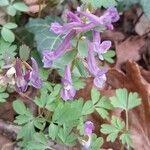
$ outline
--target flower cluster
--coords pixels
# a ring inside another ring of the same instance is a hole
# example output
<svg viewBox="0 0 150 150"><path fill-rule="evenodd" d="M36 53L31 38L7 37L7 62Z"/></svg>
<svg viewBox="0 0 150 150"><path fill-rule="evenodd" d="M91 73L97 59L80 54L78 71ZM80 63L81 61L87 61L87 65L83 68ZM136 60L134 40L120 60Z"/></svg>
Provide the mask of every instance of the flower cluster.
<svg viewBox="0 0 150 150"><path fill-rule="evenodd" d="M65 36L64 40L60 44L57 48L51 51L47 50L46 49L43 53L43 59L44 67L47 68L52 66L53 61L60 57L64 54L69 50L71 49L71 41L76 35L81 33L83 32L92 31L93 35L93 41L91 41L87 40L88 50L88 55L87 59L88 63L88 69L94 78L94 85L99 88L103 87L106 80L106 75L107 69L101 68L98 67L96 63L95 57L95 53L97 54L100 60L104 60L103 55L103 54L107 52L111 46L111 41L105 41L101 42L100 33L95 29L98 27L105 27L103 28L112 30L113 28L113 23L119 20L119 15L116 8L112 7L106 10L103 15L99 17L95 15L88 11L81 11L81 7L78 7L76 13L72 13L71 11L67 11L66 14L68 20L67 23L66 23L62 25L57 22L52 23L50 29L50 31L54 32L56 34L61 34ZM61 97L65 100L69 100L74 98L76 92L74 88L73 87L71 78L71 74L70 65L67 65L65 68L64 79L63 77L62 82L63 88L61 92Z"/></svg>
<svg viewBox="0 0 150 150"><path fill-rule="evenodd" d="M7 65L9 64L4 65L4 67L3 68L7 70L5 75L4 78L5 80L9 80L11 79L13 80L13 84L15 85L17 93L18 92L24 92L26 91L29 84L30 84L34 87L38 89L40 89L42 86L42 80L40 79L38 65L34 58L31 58L32 62L32 67L28 66L30 65L24 62L25 64L24 66L23 63L19 58L16 58L16 60L15 64Z"/></svg>

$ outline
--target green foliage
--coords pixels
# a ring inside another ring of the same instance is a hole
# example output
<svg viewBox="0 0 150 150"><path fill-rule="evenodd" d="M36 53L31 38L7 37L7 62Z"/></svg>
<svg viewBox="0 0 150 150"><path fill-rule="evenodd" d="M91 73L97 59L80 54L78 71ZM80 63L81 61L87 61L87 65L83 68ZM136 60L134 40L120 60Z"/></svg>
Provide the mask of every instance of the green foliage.
<svg viewBox="0 0 150 150"><path fill-rule="evenodd" d="M85 84L84 80L81 79L77 77L73 77L73 86L74 86L76 90L84 89L85 85Z"/></svg>
<svg viewBox="0 0 150 150"><path fill-rule="evenodd" d="M19 49L19 56L23 61L27 61L29 59L30 55L30 48L26 45L21 45Z"/></svg>
<svg viewBox="0 0 150 150"><path fill-rule="evenodd" d="M92 101L89 100L88 102L87 100L83 107L82 111L82 115L86 115L90 114L94 112L94 106L92 102Z"/></svg>
<svg viewBox="0 0 150 150"><path fill-rule="evenodd" d="M104 96L100 96L99 91L95 90L97 89L92 89L91 94L92 101L94 105L95 109L103 119L108 119L109 114L107 110L111 110L112 108L112 106L109 99L108 98Z"/></svg>
<svg viewBox="0 0 150 150"><path fill-rule="evenodd" d="M150 21L150 9L149 0L141 0L141 5L145 14Z"/></svg>
<svg viewBox="0 0 150 150"><path fill-rule="evenodd" d="M13 59L16 54L17 45L16 47L16 45L12 45L12 44L7 42L2 39L0 39L0 66L3 66L4 64L4 59L7 58L9 58L6 56L9 56L10 59Z"/></svg>
<svg viewBox="0 0 150 150"><path fill-rule="evenodd" d="M0 103L2 103L6 101L6 100L9 96L9 94L5 92L5 88L2 88L1 86L0 91Z"/></svg>
<svg viewBox="0 0 150 150"><path fill-rule="evenodd" d="M109 124L105 124L101 125L101 130L100 131L105 134L108 134L107 138L107 142L108 141L114 142L118 136L118 134L122 132L125 127L125 123L124 122L120 120L121 119L115 116L113 116L111 120L111 125Z"/></svg>
<svg viewBox="0 0 150 150"><path fill-rule="evenodd" d="M4 40L11 43L14 42L15 38L15 36L13 32L9 29L5 27L3 27L1 31L1 34Z"/></svg>
<svg viewBox="0 0 150 150"><path fill-rule="evenodd" d="M125 110L129 110L139 105L140 105L141 101L141 100L136 92L132 93L133 92L128 93L127 89L117 89L116 92L116 96L114 96L110 98L111 102L111 104L115 107L121 108L121 109Z"/></svg>
<svg viewBox="0 0 150 150"><path fill-rule="evenodd" d="M87 70L83 64L82 60L83 61L84 60L76 58L75 61L75 63L73 73L75 76L81 77L85 77L85 78L89 76L89 74Z"/></svg>
<svg viewBox="0 0 150 150"><path fill-rule="evenodd" d="M55 140L58 134L59 128L58 126L53 123L52 122L49 126L48 130L49 136L52 140Z"/></svg>
<svg viewBox="0 0 150 150"><path fill-rule="evenodd" d="M22 2L17 2L6 0L0 0L0 7L4 7L4 5L7 13L7 14L11 16L15 16L17 12L18 11L23 12L27 12L28 10L28 8L26 4Z"/></svg>
<svg viewBox="0 0 150 150"><path fill-rule="evenodd" d="M92 143L90 147L90 150L99 150L100 148L101 147L102 147L104 140L103 142L103 138L99 137L98 138L96 134L92 134L92 138L91 143Z"/></svg>
<svg viewBox="0 0 150 150"><path fill-rule="evenodd" d="M46 136L45 137L44 133L34 133L32 141L29 141L28 146L27 144L27 149L30 150L43 150L50 149L50 146L48 144L48 140Z"/></svg>
<svg viewBox="0 0 150 150"><path fill-rule="evenodd" d="M50 31L50 24L53 22L58 21L56 22L61 22L59 18L57 17L47 17L44 19L38 19L40 18L34 19L30 19L27 25L26 26L27 30L35 35L35 40L37 44L37 49L41 54L43 51L43 50L47 49L51 51L51 50L55 49L62 40L62 39L61 35L58 35Z"/></svg>
<svg viewBox="0 0 150 150"><path fill-rule="evenodd" d="M115 52L112 50L107 51L105 54L103 54L104 61L105 60L109 63L114 63L114 61L113 57L115 56Z"/></svg>
<svg viewBox="0 0 150 150"><path fill-rule="evenodd" d="M0 6L5 6L9 5L9 0L0 0Z"/></svg>
<svg viewBox="0 0 150 150"><path fill-rule="evenodd" d="M96 8L94 9L102 7L106 8L114 6L118 5L117 4L116 0L80 0L85 4L89 4L94 8Z"/></svg>
<svg viewBox="0 0 150 150"><path fill-rule="evenodd" d="M78 51L80 56L84 58L87 57L87 45L86 40L79 40L78 47Z"/></svg>

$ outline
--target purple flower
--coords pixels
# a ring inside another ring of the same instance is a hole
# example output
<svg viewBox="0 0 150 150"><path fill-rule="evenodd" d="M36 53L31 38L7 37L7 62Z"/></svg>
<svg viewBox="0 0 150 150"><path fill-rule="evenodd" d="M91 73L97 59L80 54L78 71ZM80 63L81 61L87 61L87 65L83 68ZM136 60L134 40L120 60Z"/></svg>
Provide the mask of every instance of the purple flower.
<svg viewBox="0 0 150 150"><path fill-rule="evenodd" d="M62 99L66 101L67 100L72 100L74 97L76 93L76 91L72 84L71 73L71 67L72 66L68 65L65 67L64 78L62 79L62 83L63 87L61 91L61 95Z"/></svg>
<svg viewBox="0 0 150 150"><path fill-rule="evenodd" d="M84 134L88 136L88 141L85 142L84 145L83 149L86 150L88 150L91 144L91 136L93 132L94 128L94 124L90 121L86 121L84 125Z"/></svg>
<svg viewBox="0 0 150 150"><path fill-rule="evenodd" d="M104 85L106 81L106 75L105 75L107 71L108 70L103 68L101 69L97 66L94 54L93 47L92 43L89 41L88 44L88 59L87 57L88 63L88 68L91 73L94 77L94 85L99 88L102 88Z"/></svg>
<svg viewBox="0 0 150 150"><path fill-rule="evenodd" d="M29 72L28 72L24 75L23 76L22 64L20 59L16 58L16 66L15 64L16 74L15 78L16 84L16 90L19 92L25 92L27 90L29 79Z"/></svg>
<svg viewBox="0 0 150 150"><path fill-rule="evenodd" d="M100 33L96 31L93 31L93 37L94 51L98 53L99 57L100 60L104 60L103 56L102 55L107 52L110 48L112 44L112 42L108 40L107 41L103 41L101 44Z"/></svg>
<svg viewBox="0 0 150 150"><path fill-rule="evenodd" d="M100 25L104 25L105 26L109 29L113 29L113 27L112 23L113 23L119 20L119 15L117 9L113 7L109 8L108 8L104 14L100 17L96 16L97 15L92 14L89 12L82 12L78 7L77 12L77 13L88 18L91 22L95 24L95 27Z"/></svg>
<svg viewBox="0 0 150 150"><path fill-rule="evenodd" d="M56 23L52 23L51 26L50 30L57 34L65 34L76 28L77 28L83 25L83 23L77 22L72 22L64 24L63 26L58 23L54 22Z"/></svg>
<svg viewBox="0 0 150 150"><path fill-rule="evenodd" d="M34 58L31 58L32 62L32 71L30 75L30 79L32 86L38 89L41 88L42 84L42 81L39 76L39 72L38 65Z"/></svg>
<svg viewBox="0 0 150 150"><path fill-rule="evenodd" d="M54 60L55 60L64 54L67 50L68 49L70 48L70 43L71 39L75 36L75 32L74 30L72 31L66 35L65 39L63 41L58 47L58 48L52 51L45 50L43 53L43 58L42 62L44 63L44 67L47 68L51 66Z"/></svg>
<svg viewBox="0 0 150 150"><path fill-rule="evenodd" d="M68 21L71 22L82 22L80 18L75 14L72 12L68 10L67 9L66 14L68 18Z"/></svg>
<svg viewBox="0 0 150 150"><path fill-rule="evenodd" d="M84 134L87 135L91 135L94 129L94 124L90 121L86 121L84 125Z"/></svg>

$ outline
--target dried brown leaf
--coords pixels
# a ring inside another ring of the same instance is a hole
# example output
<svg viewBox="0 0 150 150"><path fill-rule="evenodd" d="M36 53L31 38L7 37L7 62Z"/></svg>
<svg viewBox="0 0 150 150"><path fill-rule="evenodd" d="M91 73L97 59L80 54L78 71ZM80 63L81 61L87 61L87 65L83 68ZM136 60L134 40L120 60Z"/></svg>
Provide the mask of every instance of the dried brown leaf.
<svg viewBox="0 0 150 150"><path fill-rule="evenodd" d="M116 47L116 51L117 59L115 67L118 68L120 68L122 64L123 64L128 60L132 60L137 61L141 59L141 54L145 51L144 46L145 46L145 42L146 42L144 38L140 37L142 38L135 37L131 37L125 40L125 41L121 43L117 43L117 42L115 43Z"/></svg>

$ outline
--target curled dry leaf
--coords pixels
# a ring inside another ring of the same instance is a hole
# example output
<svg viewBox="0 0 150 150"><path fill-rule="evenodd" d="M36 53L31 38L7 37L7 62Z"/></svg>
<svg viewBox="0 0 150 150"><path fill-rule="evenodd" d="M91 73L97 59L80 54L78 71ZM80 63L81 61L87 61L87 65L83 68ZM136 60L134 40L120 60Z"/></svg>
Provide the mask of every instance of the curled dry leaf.
<svg viewBox="0 0 150 150"><path fill-rule="evenodd" d="M133 136L133 143L135 147L136 150L140 150L144 148L142 146L146 144L147 147L144 149L146 150L150 149L149 140L150 142L150 127L149 129L150 123L150 104L149 100L150 92L150 84L145 79L142 75L140 68L135 62L131 61L127 61L126 66L126 74L116 69L112 69L107 73L108 83L115 89L120 87L122 88L126 88L130 91L135 91L139 93L142 99L141 105L135 109L129 112L129 116L130 116L129 120L130 122L130 126L132 130ZM142 138L142 140L139 139ZM140 134L140 138L139 136Z"/></svg>
<svg viewBox="0 0 150 150"><path fill-rule="evenodd" d="M135 36L136 37L132 37L127 39L123 42L119 43L116 42L115 44L116 48L115 47L116 51L117 58L115 67L118 68L120 68L122 64L123 64L128 60L132 60L137 61L141 59L141 54L145 52L145 48L144 47L146 43L146 40L145 39L141 37L139 38Z"/></svg>
<svg viewBox="0 0 150 150"><path fill-rule="evenodd" d="M144 13L142 13L142 9L140 7L138 10L137 8L137 13L138 17L140 17L138 22L136 23L135 30L136 33L141 36L149 32L150 32L150 22L147 17L146 17ZM139 15L143 14L142 15L142 16Z"/></svg>

